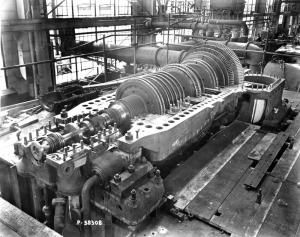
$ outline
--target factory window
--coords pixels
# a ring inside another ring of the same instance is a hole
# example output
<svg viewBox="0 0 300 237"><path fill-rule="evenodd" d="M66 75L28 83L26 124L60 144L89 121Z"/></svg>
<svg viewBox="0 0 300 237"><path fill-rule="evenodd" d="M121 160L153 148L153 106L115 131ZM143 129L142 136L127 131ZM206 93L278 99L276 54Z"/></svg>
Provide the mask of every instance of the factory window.
<svg viewBox="0 0 300 237"><path fill-rule="evenodd" d="M244 11L244 15L243 20L247 22L246 23L249 29L249 35L251 35L253 36L255 32L253 32L253 23L254 17L252 15L255 11L256 4L256 0L246 0L245 3Z"/></svg>
<svg viewBox="0 0 300 237"><path fill-rule="evenodd" d="M51 18L58 17L62 18L79 17L99 17L112 16L127 15L131 15L131 5L132 7L131 1L127 0L62 0L64 1L58 0L47 0L47 12L53 12L47 17Z"/></svg>
<svg viewBox="0 0 300 237"><path fill-rule="evenodd" d="M99 11L98 15L101 16L114 16L115 14L115 5L112 3L115 1L111 0L104 0L100 2L98 2L98 7Z"/></svg>
<svg viewBox="0 0 300 237"><path fill-rule="evenodd" d="M48 17L50 18L93 17L106 17L124 15L131 15L131 9L133 2L128 0L47 0L47 12L51 12ZM55 63L56 78L57 84L78 80L84 80L84 78L89 77L93 74L98 74L104 71L103 61L103 57L93 57L79 58L80 57L67 60L59 61ZM125 46L129 46L131 43L131 26L112 26L108 27L94 27L75 29L75 41L85 41L90 42L92 41L102 43L103 36L105 35L105 45L113 44ZM61 57L61 53L59 49L60 41L57 30L50 30L50 36L51 42L53 46L55 59L59 59ZM108 67L113 67L122 68L125 64L112 59L108 59Z"/></svg>
<svg viewBox="0 0 300 237"><path fill-rule="evenodd" d="M115 0L116 10L116 14L117 16L124 15L131 15L131 2L128 0Z"/></svg>
<svg viewBox="0 0 300 237"><path fill-rule="evenodd" d="M81 17L90 17L96 15L94 14L95 4L92 4L91 0L81 0L79 4L78 2L77 8L78 16Z"/></svg>
<svg viewBox="0 0 300 237"><path fill-rule="evenodd" d="M274 0L267 0L266 5L266 13L269 13L274 12L275 8L274 10Z"/></svg>
<svg viewBox="0 0 300 237"><path fill-rule="evenodd" d="M53 8L56 6L58 6L54 12L53 10L53 16L58 17L62 17L60 18L66 17L70 17L68 16L72 13L72 9L69 3L68 2L70 1L61 1L57 0L53 1L53 0L51 2L52 5L50 5L52 9Z"/></svg>
<svg viewBox="0 0 300 237"><path fill-rule="evenodd" d="M171 0L173 1L162 1L161 4L165 4L165 2L167 2L167 13L175 13L180 14L185 13L189 13L194 11L194 0Z"/></svg>

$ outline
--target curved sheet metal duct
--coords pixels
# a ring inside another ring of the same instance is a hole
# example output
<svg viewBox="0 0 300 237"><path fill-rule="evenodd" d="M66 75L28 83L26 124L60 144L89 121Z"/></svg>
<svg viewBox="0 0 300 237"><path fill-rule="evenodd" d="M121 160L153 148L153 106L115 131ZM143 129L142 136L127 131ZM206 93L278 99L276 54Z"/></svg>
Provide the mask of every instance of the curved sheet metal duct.
<svg viewBox="0 0 300 237"><path fill-rule="evenodd" d="M281 62L283 63L275 62L268 62L265 67L263 73L263 74L275 76L280 78L284 78L286 81L285 88L289 90L296 91L300 92L300 65L298 64L287 63Z"/></svg>

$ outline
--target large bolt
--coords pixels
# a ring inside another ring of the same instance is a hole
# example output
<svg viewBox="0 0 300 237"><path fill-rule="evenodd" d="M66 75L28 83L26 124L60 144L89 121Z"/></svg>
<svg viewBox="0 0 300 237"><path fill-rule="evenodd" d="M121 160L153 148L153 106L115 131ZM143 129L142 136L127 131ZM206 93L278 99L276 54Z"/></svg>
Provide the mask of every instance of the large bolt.
<svg viewBox="0 0 300 237"><path fill-rule="evenodd" d="M156 177L159 178L160 178L160 170L158 169L156 169L155 174Z"/></svg>
<svg viewBox="0 0 300 237"><path fill-rule="evenodd" d="M51 121L48 121L48 129L51 130Z"/></svg>
<svg viewBox="0 0 300 237"><path fill-rule="evenodd" d="M67 158L68 155L68 147L64 147L64 153Z"/></svg>
<svg viewBox="0 0 300 237"><path fill-rule="evenodd" d="M16 133L17 139L19 142L20 140L20 131Z"/></svg>
<svg viewBox="0 0 300 237"><path fill-rule="evenodd" d="M125 136L125 140L129 140L127 141L133 140L133 134L132 136L131 132L128 131Z"/></svg>
<svg viewBox="0 0 300 237"><path fill-rule="evenodd" d="M114 181L117 183L121 182L121 176L119 174L115 174L114 177Z"/></svg>
<svg viewBox="0 0 300 237"><path fill-rule="evenodd" d="M67 118L68 116L68 112L67 114L66 109L64 109L62 110L60 116L61 114L61 118Z"/></svg>
<svg viewBox="0 0 300 237"><path fill-rule="evenodd" d="M140 138L139 137L139 130L140 132L139 128L137 131L136 129L136 139Z"/></svg>
<svg viewBox="0 0 300 237"><path fill-rule="evenodd" d="M80 140L80 146L82 150L84 147L84 145L83 140Z"/></svg>
<svg viewBox="0 0 300 237"><path fill-rule="evenodd" d="M129 173L133 173L135 169L134 165L132 164L131 163L128 167L128 171Z"/></svg>
<svg viewBox="0 0 300 237"><path fill-rule="evenodd" d="M101 139L102 135L100 131L99 131L97 135L98 137L98 143L102 142L101 141Z"/></svg>
<svg viewBox="0 0 300 237"><path fill-rule="evenodd" d="M261 204L262 200L262 189L259 189L257 195L256 202L257 204Z"/></svg>
<svg viewBox="0 0 300 237"><path fill-rule="evenodd" d="M158 184L162 183L161 182L161 176L160 175L161 173L159 169L158 168L155 172L155 182Z"/></svg>
<svg viewBox="0 0 300 237"><path fill-rule="evenodd" d="M73 154L77 153L76 152L76 144L72 144Z"/></svg>
<svg viewBox="0 0 300 237"><path fill-rule="evenodd" d="M39 136L39 129L36 129L36 138L40 137Z"/></svg>
<svg viewBox="0 0 300 237"><path fill-rule="evenodd" d="M131 191L131 200L134 201L136 200L136 191L137 190L133 189Z"/></svg>
<svg viewBox="0 0 300 237"><path fill-rule="evenodd" d="M109 133L112 133L113 132L113 128L110 124L108 127Z"/></svg>
<svg viewBox="0 0 300 237"><path fill-rule="evenodd" d="M47 132L47 127L46 126L42 127L44 128L44 133L46 136Z"/></svg>

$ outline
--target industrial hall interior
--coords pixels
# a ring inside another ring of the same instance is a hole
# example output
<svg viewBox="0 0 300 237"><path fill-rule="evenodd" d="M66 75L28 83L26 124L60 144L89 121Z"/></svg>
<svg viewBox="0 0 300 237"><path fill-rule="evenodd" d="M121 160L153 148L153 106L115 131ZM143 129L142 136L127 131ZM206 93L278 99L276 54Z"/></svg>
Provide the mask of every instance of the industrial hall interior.
<svg viewBox="0 0 300 237"><path fill-rule="evenodd" d="M300 237L300 0L2 0L0 4L0 196L0 237L223 237Z"/></svg>

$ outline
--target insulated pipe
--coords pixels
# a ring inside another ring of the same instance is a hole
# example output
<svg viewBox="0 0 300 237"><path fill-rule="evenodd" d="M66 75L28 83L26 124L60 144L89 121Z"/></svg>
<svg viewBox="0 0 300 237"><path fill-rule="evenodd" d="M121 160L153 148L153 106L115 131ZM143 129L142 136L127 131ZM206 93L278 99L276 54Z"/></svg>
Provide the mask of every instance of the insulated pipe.
<svg viewBox="0 0 300 237"><path fill-rule="evenodd" d="M238 26L242 28L243 30L243 34L244 36L248 36L249 31L245 21L239 20L235 20L219 19L211 19L208 21L210 24L225 25Z"/></svg>
<svg viewBox="0 0 300 237"><path fill-rule="evenodd" d="M263 50L258 46L252 43L229 42L227 41L217 41L209 40L205 41L189 40L176 45L177 44L173 44L169 45L169 50L186 50L186 51L193 47L194 45L199 44L206 42L217 42L225 45L232 49L240 59L243 65L244 64L248 64L254 73L256 72L260 72L260 65L263 59L263 53L253 52L250 51L258 51L263 52Z"/></svg>
<svg viewBox="0 0 300 237"><path fill-rule="evenodd" d="M190 40L181 43L177 45L175 44L169 44L168 48L165 46L161 47L149 46L145 46L139 47L136 51L136 60L138 64L150 64L160 66L166 65L166 62L171 63L179 63L181 59L185 57L187 51L192 47L197 44L206 43L220 43L225 45L232 49L237 55L241 60L242 63L250 65L250 67L254 73L259 71L259 66L262 61L262 53L248 52L245 50L262 51L257 45L250 43L231 42L225 41L215 41L211 40L205 41ZM125 48L117 51L106 52L107 57L127 62L133 62L134 56L134 48ZM76 54L81 53L89 53L103 50L103 45L100 43L87 44L87 42L80 42L72 49ZM120 46L114 45L107 45L106 50L120 48ZM168 60L166 59L167 53L167 49L168 51Z"/></svg>
<svg viewBox="0 0 300 237"><path fill-rule="evenodd" d="M169 63L178 63L184 57L185 51L170 51L169 49L168 56L168 61L166 57L168 49L164 48L149 46L141 46L136 49L136 63L141 64L150 64L159 66L163 66ZM105 50L109 50L106 52L106 57L115 59L127 62L133 62L134 58L134 48L129 48L125 47L122 49L116 51L108 51L110 50L122 47L115 45L109 44L105 46ZM75 44L74 48L69 50L76 53L76 54L84 52L85 53L91 53L96 51L100 51L104 49L102 42L99 42L91 44L87 44L87 42L80 42Z"/></svg>
<svg viewBox="0 0 300 237"><path fill-rule="evenodd" d="M171 28L183 29L202 30L208 31L209 30L216 31L220 31L220 27L214 24L205 23L195 22L181 22L177 23L175 22L171 22L170 25ZM152 27L159 28L167 27L169 26L168 22L163 21L161 22L152 22L151 25Z"/></svg>
<svg viewBox="0 0 300 237"><path fill-rule="evenodd" d="M235 26L242 29L245 36L248 36L248 32L249 32L248 28L245 22L241 20L233 20L215 19L212 19L208 20L208 23L192 22L171 22L170 25L173 28L185 29L200 30L211 30L216 31L214 30L220 31L220 25L226 25ZM168 27L169 25L168 21L154 21L149 24L149 22L147 26L158 27L156 28Z"/></svg>

